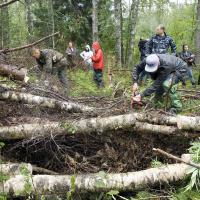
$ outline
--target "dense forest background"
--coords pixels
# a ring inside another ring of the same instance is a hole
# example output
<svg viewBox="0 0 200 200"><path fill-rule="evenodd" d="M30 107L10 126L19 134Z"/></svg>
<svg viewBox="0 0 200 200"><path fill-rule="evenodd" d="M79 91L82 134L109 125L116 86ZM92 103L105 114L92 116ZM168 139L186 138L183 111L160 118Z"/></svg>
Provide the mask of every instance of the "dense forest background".
<svg viewBox="0 0 200 200"><path fill-rule="evenodd" d="M187 43L197 55L198 40L198 36L194 37L198 31L198 20L197 8L198 2L190 0L181 1L159 0L156 1L152 0L128 0L124 1L120 0L43 0L21 0L1 10L1 21L0 34L1 48L5 49L7 48L19 46L23 44L29 43L49 34L60 31L60 36L47 41L45 46L49 48L54 48L62 52L67 48L68 41L72 40L76 44L79 49L82 49L86 43L92 44L92 40L99 39L105 53L111 55L116 55L117 66L133 66L131 65L139 60L137 44L140 38L150 38L154 33L155 27L161 23L165 25L167 29L167 33L173 37L180 51L183 43ZM2 4L8 0L1 0Z"/></svg>

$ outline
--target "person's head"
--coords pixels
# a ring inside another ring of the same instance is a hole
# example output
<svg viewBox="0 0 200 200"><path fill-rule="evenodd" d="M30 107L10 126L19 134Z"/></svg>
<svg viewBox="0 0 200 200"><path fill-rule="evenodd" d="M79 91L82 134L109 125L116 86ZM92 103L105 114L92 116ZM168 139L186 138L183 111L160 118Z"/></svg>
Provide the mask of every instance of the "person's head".
<svg viewBox="0 0 200 200"><path fill-rule="evenodd" d="M99 50L100 49L101 49L99 42L97 42L97 41L93 43L92 48L94 52L95 50L95 52Z"/></svg>
<svg viewBox="0 0 200 200"><path fill-rule="evenodd" d="M40 58L41 54L41 52L39 48L33 47L30 51L30 55L35 58L38 59Z"/></svg>
<svg viewBox="0 0 200 200"><path fill-rule="evenodd" d="M148 56L147 55L146 62L145 71L151 73L153 73L157 71L158 69L159 64L160 66L160 61L158 56L156 54L152 54Z"/></svg>
<svg viewBox="0 0 200 200"><path fill-rule="evenodd" d="M73 48L73 42L71 40L68 45L70 48Z"/></svg>
<svg viewBox="0 0 200 200"><path fill-rule="evenodd" d="M186 44L184 44L183 47L183 51L188 51L189 50L189 46Z"/></svg>
<svg viewBox="0 0 200 200"><path fill-rule="evenodd" d="M164 25L161 24L157 26L155 31L157 35L163 35L165 33L165 29Z"/></svg>
<svg viewBox="0 0 200 200"><path fill-rule="evenodd" d="M88 45L85 46L85 51L89 52L90 50L90 46Z"/></svg>

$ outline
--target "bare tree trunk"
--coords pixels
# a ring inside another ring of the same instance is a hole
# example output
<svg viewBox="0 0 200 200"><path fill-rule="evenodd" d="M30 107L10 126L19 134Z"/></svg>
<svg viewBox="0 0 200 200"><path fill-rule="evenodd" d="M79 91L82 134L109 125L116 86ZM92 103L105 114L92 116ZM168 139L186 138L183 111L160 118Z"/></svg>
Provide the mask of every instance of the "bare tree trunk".
<svg viewBox="0 0 200 200"><path fill-rule="evenodd" d="M130 20L130 39L128 53L128 65L131 66L129 65L133 64L134 47L135 43L135 34L137 21L138 17L139 9L140 0L133 0L131 7Z"/></svg>
<svg viewBox="0 0 200 200"><path fill-rule="evenodd" d="M94 108L85 106L80 104L75 103L66 101L60 101L58 100L45 97L38 96L30 94L17 92L9 91L4 92L0 93L0 99L5 100L20 102L22 102L28 104L37 105L41 107L45 107L59 109L72 112L80 112L93 111Z"/></svg>
<svg viewBox="0 0 200 200"><path fill-rule="evenodd" d="M32 42L33 36L33 19L32 15L31 10L32 1L30 0L25 0L25 4L26 12L25 11L26 15L26 20L28 32L28 42Z"/></svg>
<svg viewBox="0 0 200 200"><path fill-rule="evenodd" d="M92 12L92 27L93 37L93 41L98 41L99 37L98 36L98 4L99 0L92 0L93 9Z"/></svg>
<svg viewBox="0 0 200 200"><path fill-rule="evenodd" d="M55 32L55 24L54 15L53 0L48 0L49 6L49 16L51 20L50 27L50 29L53 35L54 34ZM52 38L52 46L54 50L55 47L55 42L54 35Z"/></svg>
<svg viewBox="0 0 200 200"><path fill-rule="evenodd" d="M9 10L8 6L6 6L2 8L1 11L1 41L2 39L1 44L1 48L7 48L9 47L10 35L10 30L9 15ZM8 1L7 0L3 0L0 2L4 3L8 3Z"/></svg>
<svg viewBox="0 0 200 200"><path fill-rule="evenodd" d="M200 49L199 51L200 47L200 0L198 0L197 7L197 12L196 21L197 19L196 23L196 27L195 40L197 52L196 55L196 60L197 64L200 64Z"/></svg>
<svg viewBox="0 0 200 200"><path fill-rule="evenodd" d="M115 35L116 39L115 46L115 53L116 65L121 68L122 66L122 4L121 0L114 0L114 6L115 22Z"/></svg>
<svg viewBox="0 0 200 200"><path fill-rule="evenodd" d="M73 176L65 175L59 175L55 176L49 175L36 175L31 177L26 177L19 175L9 179L0 187L0 192L4 191L7 194L14 196L24 196L25 184L29 183L31 192L34 194L36 193L40 195L62 194L66 194L73 187L77 193L94 192L107 192L111 190L122 191L133 191L146 188L152 187L158 184L161 185L172 183L180 181L184 179L188 176L189 166L185 164L173 164L165 166L158 168L151 168L146 170L135 172L122 173L116 174L102 174L98 173L94 174L74 175ZM74 186L71 185L74 183Z"/></svg>
<svg viewBox="0 0 200 200"><path fill-rule="evenodd" d="M29 79L27 76L27 69L23 68L19 69L15 66L8 65L2 64L0 64L0 74L1 76L5 76L11 78L12 80L12 78L16 80L22 81L26 83Z"/></svg>

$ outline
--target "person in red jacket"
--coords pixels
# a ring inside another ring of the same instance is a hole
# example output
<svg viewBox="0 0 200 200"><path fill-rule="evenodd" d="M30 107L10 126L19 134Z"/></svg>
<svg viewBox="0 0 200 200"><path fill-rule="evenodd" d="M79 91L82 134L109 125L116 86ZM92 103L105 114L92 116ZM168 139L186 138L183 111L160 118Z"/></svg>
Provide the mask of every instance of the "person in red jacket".
<svg viewBox="0 0 200 200"><path fill-rule="evenodd" d="M94 42L92 46L94 54L92 57L93 66L94 72L94 80L97 86L98 87L102 87L104 86L103 79L103 74L104 64L103 53L101 48L99 42Z"/></svg>

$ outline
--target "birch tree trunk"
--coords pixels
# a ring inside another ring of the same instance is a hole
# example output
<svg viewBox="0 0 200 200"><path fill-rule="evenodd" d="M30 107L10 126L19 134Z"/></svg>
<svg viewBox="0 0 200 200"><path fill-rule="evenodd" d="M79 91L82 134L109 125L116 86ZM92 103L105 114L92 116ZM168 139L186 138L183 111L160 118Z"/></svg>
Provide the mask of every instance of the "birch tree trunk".
<svg viewBox="0 0 200 200"><path fill-rule="evenodd" d="M32 42L33 32L33 19L31 11L32 1L30 0L25 0L25 7L26 11L25 9L26 13L25 11L26 16L26 20L28 33L28 42Z"/></svg>
<svg viewBox="0 0 200 200"><path fill-rule="evenodd" d="M48 0L49 7L48 5L49 9L49 16L51 20L50 27L50 31L53 33L51 34L55 33L55 24L54 15L53 0ZM54 50L55 47L55 40L53 35L52 40L52 46Z"/></svg>
<svg viewBox="0 0 200 200"><path fill-rule="evenodd" d="M200 47L200 0L198 0L197 3L197 12L196 21L197 19L196 24L195 39L197 53L196 54L196 63L199 64L200 64L200 49L199 51Z"/></svg>
<svg viewBox="0 0 200 200"><path fill-rule="evenodd" d="M139 8L140 0L133 0L132 2L130 16L130 37L128 53L128 65L131 66L129 65L133 64L134 47L135 43L135 36L136 26L138 18Z"/></svg>
<svg viewBox="0 0 200 200"><path fill-rule="evenodd" d="M146 188L152 187L158 184L160 185L172 183L183 180L188 175L187 173L191 167L185 164L175 164L157 168L153 168L141 171L116 174L109 174L103 173L89 174L69 176L67 175L62 176L62 175L53 176L51 175L37 175L31 177L28 181L26 177L18 175L6 181L3 185L1 183L0 192L4 191L4 192L13 196L24 196L25 185L28 182L31 186L31 191L33 194L37 192L37 194L42 195L61 194L65 194L73 188L71 187L75 188L75 192L81 193L90 192L107 192L111 190L122 191L133 191ZM75 186L72 186L72 182L74 182Z"/></svg>
<svg viewBox="0 0 200 200"><path fill-rule="evenodd" d="M1 49L6 48L10 47L9 46L10 36L10 30L9 15L9 9L7 5L6 7L4 7L0 10L1 14L1 31L0 29L1 33ZM9 1L5 0L1 0L1 3L6 3Z"/></svg>
<svg viewBox="0 0 200 200"><path fill-rule="evenodd" d="M184 132L180 130L174 126L168 126L152 124L140 122L137 119L136 114L127 114L125 115L113 116L102 118L97 118L85 119L77 121L52 122L47 123L27 124L23 124L16 126L4 126L0 128L0 139L5 140L25 139L24 138L30 139L30 138L47 136L56 135L62 134L62 135L66 134L89 133L96 133L113 132L113 135L116 130L128 130L134 133L148 133L172 135L184 135Z"/></svg>
<svg viewBox="0 0 200 200"><path fill-rule="evenodd" d="M114 6L115 22L115 36L116 40L115 45L115 52L116 66L120 67L121 69L122 65L122 4L121 0L114 0Z"/></svg>
<svg viewBox="0 0 200 200"><path fill-rule="evenodd" d="M99 37L98 36L98 4L99 0L92 0L93 9L92 10L92 27L93 37L93 41L98 41Z"/></svg>
<svg viewBox="0 0 200 200"><path fill-rule="evenodd" d="M59 109L72 112L80 112L93 111L93 109L92 107L88 107L83 105L71 102L63 101L58 100L45 97L38 96L30 94L17 92L10 91L7 91L0 93L0 99L5 100L13 101L18 102L22 102L26 104L31 104L36 105L41 107L45 107Z"/></svg>

